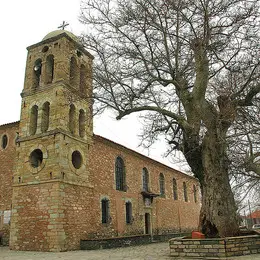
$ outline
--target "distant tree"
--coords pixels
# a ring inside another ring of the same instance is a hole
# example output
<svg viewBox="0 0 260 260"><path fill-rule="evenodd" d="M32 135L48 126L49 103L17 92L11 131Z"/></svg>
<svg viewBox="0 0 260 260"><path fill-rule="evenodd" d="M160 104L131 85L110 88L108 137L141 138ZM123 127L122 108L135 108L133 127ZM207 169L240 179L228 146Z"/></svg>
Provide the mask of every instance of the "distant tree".
<svg viewBox="0 0 260 260"><path fill-rule="evenodd" d="M200 217L200 230L209 237L237 235L239 231L234 197L230 185L230 175L237 163L245 174L259 176L259 170L255 159L260 146L255 141L259 134L260 113L259 94L260 90L259 75L260 58L259 43L259 0L253 0L101 0L83 0L81 4L81 22L87 25L88 31L83 37L84 44L96 57L94 64L94 98L99 101L99 109L111 108L117 112L117 120L133 113L141 112L145 125L143 136L148 144L153 143L159 136L164 136L168 142L170 151L178 150L183 153L196 178L200 180L202 195L202 205Z"/></svg>

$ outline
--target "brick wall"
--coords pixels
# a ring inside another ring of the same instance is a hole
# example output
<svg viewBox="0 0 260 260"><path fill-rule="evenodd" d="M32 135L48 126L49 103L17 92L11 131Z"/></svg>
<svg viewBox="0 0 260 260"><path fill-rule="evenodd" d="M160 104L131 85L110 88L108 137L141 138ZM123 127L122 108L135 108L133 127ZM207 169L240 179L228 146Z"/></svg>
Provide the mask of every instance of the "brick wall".
<svg viewBox="0 0 260 260"><path fill-rule="evenodd" d="M39 184L23 184L15 185L13 191L13 203L12 216L10 240L10 248L16 250L59 251L65 250L65 243L66 235L64 231L65 219L64 208L61 202L62 201L61 196L65 194L61 193L63 188L56 180L51 181Z"/></svg>
<svg viewBox="0 0 260 260"><path fill-rule="evenodd" d="M0 232L3 232L3 243L8 245L9 239L9 233L10 227L8 223L8 216L10 212L11 208L12 194L12 185L13 167L16 154L15 149L16 146L15 141L17 134L19 126L19 122L12 123L0 126ZM2 139L5 134L7 137L7 145L4 149L2 146Z"/></svg>
<svg viewBox="0 0 260 260"><path fill-rule="evenodd" d="M90 151L90 166L91 178L93 178L94 192L93 207L94 215L96 216L95 233L90 235L90 237L101 237L118 236L140 234L144 234L144 213L150 213L152 218L151 228L153 234L163 234L196 229L198 225L198 221L200 206L199 202L194 203L193 188L194 183L198 188L198 183L195 179L162 164L154 161L149 158L99 136L95 136L93 145ZM141 194L142 188L142 170L145 166L148 170L150 178L150 188L153 193L159 194L159 174L163 173L165 177L165 197L159 196L153 199L152 207L145 207L143 197ZM118 155L124 160L125 166L127 191L118 191L115 187L115 160ZM102 195L108 197L110 201L111 224L107 225L101 224L101 216L100 203ZM126 224L125 219L125 202L129 200L132 201L134 221L130 224ZM178 187L178 200L173 200L172 177L176 178ZM187 182L188 192L188 202L184 202L183 191L183 181Z"/></svg>
<svg viewBox="0 0 260 260"><path fill-rule="evenodd" d="M96 219L92 211L94 205L93 200L93 189L89 187L70 184L64 182L64 196L63 200L65 219L64 229L66 236L66 250L74 250L80 248L80 240L86 237L88 233L93 233L95 225Z"/></svg>

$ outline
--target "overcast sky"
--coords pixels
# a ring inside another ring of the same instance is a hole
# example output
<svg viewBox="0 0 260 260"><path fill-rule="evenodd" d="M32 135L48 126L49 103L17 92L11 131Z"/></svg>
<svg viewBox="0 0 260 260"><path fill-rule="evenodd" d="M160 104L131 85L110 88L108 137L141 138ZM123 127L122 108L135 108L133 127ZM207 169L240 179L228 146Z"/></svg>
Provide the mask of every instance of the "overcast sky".
<svg viewBox="0 0 260 260"><path fill-rule="evenodd" d="M86 28L78 22L78 18L80 10L80 0L46 0L42 1L30 0L0 0L0 22L1 34L0 47L1 53L0 72L1 78L0 95L1 99L0 104L0 125L3 124L18 121L20 116L20 107L21 99L20 94L23 88L25 67L27 52L26 47L41 41L44 36L58 27L64 20L70 24L65 28L78 36ZM162 158L162 154L166 151L164 144L157 145L149 151L137 146L140 141L137 136L140 131L141 126L135 118L135 116L131 116L118 122L114 118L112 114L105 114L94 120L94 132L137 151L149 156L174 168L180 168L176 164L172 164L170 158Z"/></svg>

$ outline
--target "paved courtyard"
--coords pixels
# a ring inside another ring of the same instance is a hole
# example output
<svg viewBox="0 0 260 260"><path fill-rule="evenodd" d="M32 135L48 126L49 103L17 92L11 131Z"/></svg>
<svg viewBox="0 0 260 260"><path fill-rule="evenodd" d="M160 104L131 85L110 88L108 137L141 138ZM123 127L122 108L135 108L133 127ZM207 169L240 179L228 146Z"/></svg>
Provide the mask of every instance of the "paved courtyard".
<svg viewBox="0 0 260 260"><path fill-rule="evenodd" d="M0 260L104 260L108 259L115 260L171 260L176 259L169 256L169 248L168 243L154 243L148 245L131 247L112 249L95 250L77 251L62 252L58 253L40 252L27 252L11 251L6 247L0 247ZM255 255L231 258L228 258L228 260L260 260L260 254ZM177 259L180 260L180 258Z"/></svg>

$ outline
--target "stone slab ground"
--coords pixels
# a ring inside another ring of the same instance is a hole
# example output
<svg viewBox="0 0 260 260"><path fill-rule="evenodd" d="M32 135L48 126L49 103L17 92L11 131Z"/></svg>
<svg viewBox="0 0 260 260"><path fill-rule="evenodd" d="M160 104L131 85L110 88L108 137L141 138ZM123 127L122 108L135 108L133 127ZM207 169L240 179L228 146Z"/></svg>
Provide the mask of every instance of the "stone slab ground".
<svg viewBox="0 0 260 260"><path fill-rule="evenodd" d="M11 251L6 247L0 247L0 260L75 260L107 260L105 259L114 260L172 260L176 259L181 260L187 258L178 258L170 257L169 243L155 243L147 245L121 248L111 249L95 250L73 251L57 253L43 252L33 252ZM235 257L228 258L228 260L260 260L260 254L254 254L254 255ZM196 260L194 257L192 260Z"/></svg>

